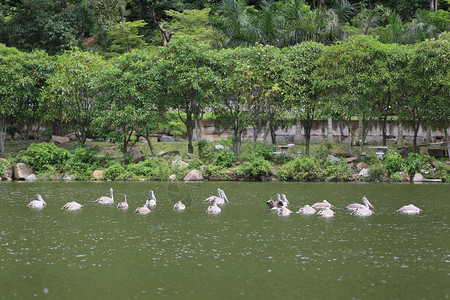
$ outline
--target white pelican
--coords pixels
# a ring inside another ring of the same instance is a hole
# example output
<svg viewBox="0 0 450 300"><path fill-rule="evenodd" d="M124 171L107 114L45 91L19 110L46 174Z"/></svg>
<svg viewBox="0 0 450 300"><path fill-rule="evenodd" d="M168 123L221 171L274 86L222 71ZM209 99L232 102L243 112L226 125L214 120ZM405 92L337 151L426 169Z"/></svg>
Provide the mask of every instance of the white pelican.
<svg viewBox="0 0 450 300"><path fill-rule="evenodd" d="M217 206L217 205L214 201L213 204L208 207L206 211L207 213L212 214L217 214L221 213L221 208Z"/></svg>
<svg viewBox="0 0 450 300"><path fill-rule="evenodd" d="M283 206L283 202L281 201L275 201L271 199L267 201L266 202L266 203L271 211L276 211L281 207Z"/></svg>
<svg viewBox="0 0 450 300"><path fill-rule="evenodd" d="M330 204L327 200L323 200L322 202L317 202L315 203L310 207L315 208L321 209L326 208L334 208L334 206Z"/></svg>
<svg viewBox="0 0 450 300"><path fill-rule="evenodd" d="M61 208L64 209L73 211L75 210L79 210L84 206L74 201L70 201L72 202L68 202Z"/></svg>
<svg viewBox="0 0 450 300"><path fill-rule="evenodd" d="M406 205L397 210L397 212L405 214L417 214L421 212L423 210L419 208L412 204L408 204L410 205Z"/></svg>
<svg viewBox="0 0 450 300"><path fill-rule="evenodd" d="M285 194L281 194L281 199L282 197L281 201L283 202L283 206L288 207L286 206L290 205L289 201L287 200L289 199L287 199Z"/></svg>
<svg viewBox="0 0 450 300"><path fill-rule="evenodd" d="M136 208L136 211L135 209L134 213L139 214L147 214L151 212L151 211L147 206L147 204L144 204L144 206Z"/></svg>
<svg viewBox="0 0 450 300"><path fill-rule="evenodd" d="M298 214L305 215L311 215L316 214L316 210L310 206L308 205L303 206L305 207L300 208L297 212Z"/></svg>
<svg viewBox="0 0 450 300"><path fill-rule="evenodd" d="M277 214L280 216L288 216L293 213L293 212L286 207L284 206L283 206L278 209Z"/></svg>
<svg viewBox="0 0 450 300"><path fill-rule="evenodd" d="M40 194L37 195L38 199L39 200L32 200L27 206L37 209L41 209L48 204L45 202Z"/></svg>
<svg viewBox="0 0 450 300"><path fill-rule="evenodd" d="M228 199L223 190L219 188L217 189L218 195L219 196L211 196L204 200L204 202L208 202L218 204L224 204L225 202L229 203Z"/></svg>
<svg viewBox="0 0 450 300"><path fill-rule="evenodd" d="M335 212L328 208L324 208L320 210L320 211L316 214L321 217L328 218L334 217Z"/></svg>
<svg viewBox="0 0 450 300"><path fill-rule="evenodd" d="M102 204L110 204L114 203L113 190L114 189L110 188L110 197L103 196L95 200L95 202Z"/></svg>
<svg viewBox="0 0 450 300"><path fill-rule="evenodd" d="M128 206L126 195L124 193L123 197L124 195L124 200L118 203L117 208L120 209L127 209L129 208L129 204Z"/></svg>
<svg viewBox="0 0 450 300"><path fill-rule="evenodd" d="M155 207L157 203L157 200L153 191L154 190L150 190L150 198L146 200L146 205L150 207Z"/></svg>
<svg viewBox="0 0 450 300"><path fill-rule="evenodd" d="M375 213L367 207L363 207L365 208L357 208L351 212L351 215L359 216L363 217L371 215Z"/></svg>
<svg viewBox="0 0 450 300"><path fill-rule="evenodd" d="M346 209L348 210L365 209L365 208L368 209L369 207L374 208L367 198L363 196L362 201L364 204L365 205L358 203L353 203L347 206Z"/></svg>
<svg viewBox="0 0 450 300"><path fill-rule="evenodd" d="M180 201L179 201L174 205L173 209L179 211L184 211L185 209L185 205Z"/></svg>

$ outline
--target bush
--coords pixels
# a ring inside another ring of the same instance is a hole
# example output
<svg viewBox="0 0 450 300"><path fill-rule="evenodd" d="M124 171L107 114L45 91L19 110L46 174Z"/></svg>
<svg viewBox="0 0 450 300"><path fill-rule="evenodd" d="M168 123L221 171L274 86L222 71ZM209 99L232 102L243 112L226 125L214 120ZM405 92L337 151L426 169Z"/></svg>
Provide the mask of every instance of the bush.
<svg viewBox="0 0 450 300"><path fill-rule="evenodd" d="M403 181L403 178L401 174L399 173L401 172L394 172L396 173L392 173L390 177L392 180L397 181Z"/></svg>
<svg viewBox="0 0 450 300"><path fill-rule="evenodd" d="M445 162L439 162L436 168L436 170L440 179L441 179L445 182L450 182L450 169Z"/></svg>
<svg viewBox="0 0 450 300"><path fill-rule="evenodd" d="M256 157L262 157L266 160L271 160L276 156L272 153L276 150L274 146L266 146L261 143L257 142L252 145L250 145L242 155L243 160L248 160L253 159Z"/></svg>
<svg viewBox="0 0 450 300"><path fill-rule="evenodd" d="M323 179L321 164L319 159L312 157L306 157L304 158L297 158L293 160L282 166L282 168L277 171L277 175L283 180L293 180L298 181L302 180L313 181L317 181Z"/></svg>
<svg viewBox="0 0 450 300"><path fill-rule="evenodd" d="M272 165L269 161L265 160L263 156L257 156L255 157L249 161L247 161L243 164L242 173L244 177L249 178L255 179L259 179L263 176L268 176L272 167Z"/></svg>
<svg viewBox="0 0 450 300"><path fill-rule="evenodd" d="M20 159L24 162L28 164L37 172L41 172L53 167L59 170L63 168L70 158L70 154L67 150L60 148L53 144L45 143L34 143L28 147L28 149L22 152Z"/></svg>
<svg viewBox="0 0 450 300"><path fill-rule="evenodd" d="M228 168L232 166L235 160L235 156L233 152L230 151L225 149L220 149L222 150L217 150L212 152L212 165L219 166L223 168Z"/></svg>
<svg viewBox="0 0 450 300"><path fill-rule="evenodd" d="M407 157L405 167L406 165L406 170L409 176L410 176L412 179L415 174L420 172L422 168L423 158L420 154L414 153L409 153Z"/></svg>
<svg viewBox="0 0 450 300"><path fill-rule="evenodd" d="M369 169L369 178L375 181L383 181L383 179L385 179L387 175L387 170L384 164L380 162L379 162L372 164Z"/></svg>
<svg viewBox="0 0 450 300"><path fill-rule="evenodd" d="M383 163L387 170L389 174L393 174L397 172L402 171L405 165L405 161L399 153L390 150L384 154L383 159Z"/></svg>
<svg viewBox="0 0 450 300"><path fill-rule="evenodd" d="M3 161L0 160L0 178L3 177L7 176L6 175L6 172L5 167Z"/></svg>
<svg viewBox="0 0 450 300"><path fill-rule="evenodd" d="M332 162L330 158L328 158L325 165L323 167L325 170L326 181L348 181L352 174L352 171L347 162L343 159L339 159L339 161L335 163Z"/></svg>
<svg viewBox="0 0 450 300"><path fill-rule="evenodd" d="M128 165L128 171L133 174L137 176L143 176L147 178L149 178L157 167L158 167L158 161L154 159L145 159L147 160L137 163L139 164L134 164Z"/></svg>
<svg viewBox="0 0 450 300"><path fill-rule="evenodd" d="M121 178L123 178L126 172L124 166L118 163L111 163L109 167L104 170L103 175L103 179L108 180L115 180Z"/></svg>

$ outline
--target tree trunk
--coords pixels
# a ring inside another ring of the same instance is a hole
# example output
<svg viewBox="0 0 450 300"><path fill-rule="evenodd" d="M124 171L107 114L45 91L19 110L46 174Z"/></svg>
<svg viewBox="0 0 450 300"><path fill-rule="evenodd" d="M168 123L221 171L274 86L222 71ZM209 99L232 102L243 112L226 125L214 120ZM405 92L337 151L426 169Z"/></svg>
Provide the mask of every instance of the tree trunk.
<svg viewBox="0 0 450 300"><path fill-rule="evenodd" d="M385 146L387 145L387 118L385 115L385 117L381 119L382 133L382 145Z"/></svg>
<svg viewBox="0 0 450 300"><path fill-rule="evenodd" d="M444 127L444 130L446 145L448 158L450 158L450 143L448 139L448 132L446 127Z"/></svg>
<svg viewBox="0 0 450 300"><path fill-rule="evenodd" d="M0 114L0 152L2 157L4 157L5 154L4 143L6 135L6 131L7 127L6 121L3 115Z"/></svg>
<svg viewBox="0 0 450 300"><path fill-rule="evenodd" d="M402 124L399 121L398 123L398 135L397 144L402 147L404 146L403 128Z"/></svg>
<svg viewBox="0 0 450 300"><path fill-rule="evenodd" d="M346 122L348 122L349 140L348 139L349 145L349 152L350 156L353 156L354 154L353 149L354 133L351 122L351 119Z"/></svg>
<svg viewBox="0 0 450 300"><path fill-rule="evenodd" d="M194 122L195 124L195 139L193 140L200 141L202 140L202 124L201 119L197 119L197 117Z"/></svg>
<svg viewBox="0 0 450 300"><path fill-rule="evenodd" d="M365 142L368 129L367 131L367 129L365 117L364 117L360 120L359 121L360 126L361 124L361 129L359 135L360 133L359 140L359 148L360 158L361 160L361 155L363 151L363 149Z"/></svg>
<svg viewBox="0 0 450 300"><path fill-rule="evenodd" d="M332 143L334 142L333 139L333 135L332 118L329 116L328 115L327 122L327 141L328 143Z"/></svg>
<svg viewBox="0 0 450 300"><path fill-rule="evenodd" d="M145 128L145 137L147 141L148 145L152 155L156 154L155 153L153 148L152 145L150 137L150 132L149 128Z"/></svg>
<svg viewBox="0 0 450 300"><path fill-rule="evenodd" d="M417 140L418 132L420 125L420 121L421 120L417 121L417 127L414 121L413 124L414 134L413 141L413 145L414 151L415 153L419 153L419 150L417 146Z"/></svg>
<svg viewBox="0 0 450 300"><path fill-rule="evenodd" d="M432 143L432 133L430 125L427 129L426 136L426 143Z"/></svg>
<svg viewBox="0 0 450 300"><path fill-rule="evenodd" d="M62 136L62 131L61 120L59 119L55 119L52 124L52 132L53 134L58 136Z"/></svg>
<svg viewBox="0 0 450 300"><path fill-rule="evenodd" d="M308 156L310 155L310 142L312 125L313 121L311 119L309 120L305 120L300 124L302 125L304 129L305 143L305 155Z"/></svg>

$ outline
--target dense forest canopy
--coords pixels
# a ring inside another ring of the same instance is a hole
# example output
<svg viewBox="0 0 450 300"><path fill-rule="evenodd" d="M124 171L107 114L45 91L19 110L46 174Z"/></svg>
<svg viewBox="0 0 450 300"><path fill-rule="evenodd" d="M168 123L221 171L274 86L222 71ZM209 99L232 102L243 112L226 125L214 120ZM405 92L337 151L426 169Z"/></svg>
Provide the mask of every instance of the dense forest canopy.
<svg viewBox="0 0 450 300"><path fill-rule="evenodd" d="M114 56L131 48L119 45L130 43L135 47L149 45L158 46L168 42L173 35L189 35L216 48L254 45L256 43L281 47L293 45L303 41L313 41L329 44L346 40L351 36L357 34L369 34L379 36L381 41L387 43L413 43L437 36L440 32L448 31L450 25L449 0L370 0L360 1L338 0L262 0L198 0L194 1L178 0L115 0L4 0L0 5L0 43L23 51L44 50L50 55L59 54L75 46L85 49L94 50ZM131 37L124 41L124 35Z"/></svg>

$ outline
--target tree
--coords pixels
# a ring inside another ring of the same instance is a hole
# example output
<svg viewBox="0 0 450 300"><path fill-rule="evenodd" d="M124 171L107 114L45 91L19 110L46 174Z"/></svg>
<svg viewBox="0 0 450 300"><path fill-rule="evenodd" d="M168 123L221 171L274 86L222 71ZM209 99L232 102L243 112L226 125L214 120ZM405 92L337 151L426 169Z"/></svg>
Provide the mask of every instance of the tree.
<svg viewBox="0 0 450 300"><path fill-rule="evenodd" d="M93 53L81 51L77 49L73 49L64 53L57 58L55 70L51 77L47 81L48 85L44 90L43 94L45 105L47 109L46 118L49 120L59 119L63 124L63 126L73 131L77 138L80 144L84 144L87 138L92 136L92 130L91 123L94 117L94 103L96 95L95 90L96 81L100 74L103 70L105 63L100 55Z"/></svg>
<svg viewBox="0 0 450 300"><path fill-rule="evenodd" d="M299 120L304 130L306 145L306 155L309 155L310 138L310 134L314 120L323 115L324 111L324 103L319 91L315 88L316 82L316 75L315 70L318 66L318 59L320 58L325 47L321 44L313 42L305 42L294 46L283 49L288 66L283 74L283 89L285 97L285 102L292 112L294 112L297 120Z"/></svg>
<svg viewBox="0 0 450 300"><path fill-rule="evenodd" d="M110 138L114 141L121 141L121 150L124 155L132 148L136 140L132 140L133 132L143 135L147 138L148 144L151 152L154 153L149 136L152 131L157 129L162 117L160 112L162 99L157 97L153 68L155 61L155 54L147 50L137 49L133 51L125 54L110 62L109 66L99 79L96 106L96 113L94 124L102 136Z"/></svg>
<svg viewBox="0 0 450 300"><path fill-rule="evenodd" d="M28 142L29 131L32 126L39 124L42 118L42 111L39 109L40 105L40 96L41 90L45 85L45 81L50 75L53 69L53 63L50 57L44 51L36 51L32 53L25 53L13 48L9 48L0 44L0 121L0 141L2 156L4 149L5 132L8 126L15 126L20 129L20 133L24 127L25 129L24 139Z"/></svg>
<svg viewBox="0 0 450 300"><path fill-rule="evenodd" d="M105 53L105 56L110 57L117 56L124 53L132 51L133 49L142 47L147 44L142 40L143 35L139 35L139 28L144 27L147 23L142 20L132 22L124 22L117 24L114 28L109 34L110 39L112 40L112 44L109 49L110 53Z"/></svg>
<svg viewBox="0 0 450 300"><path fill-rule="evenodd" d="M188 139L188 152L193 153L192 139L196 121L202 119L205 109L209 107L212 100L212 95L215 83L217 82L216 77L210 66L210 54L208 46L204 44L198 43L190 37L177 37L174 42L170 43L167 47L160 49L160 54L161 58L158 63L155 70L159 79L165 85L167 105L178 112L180 118L186 126Z"/></svg>

